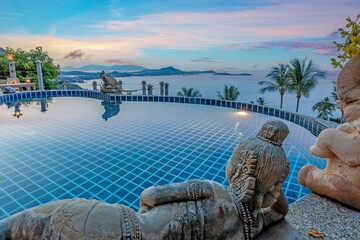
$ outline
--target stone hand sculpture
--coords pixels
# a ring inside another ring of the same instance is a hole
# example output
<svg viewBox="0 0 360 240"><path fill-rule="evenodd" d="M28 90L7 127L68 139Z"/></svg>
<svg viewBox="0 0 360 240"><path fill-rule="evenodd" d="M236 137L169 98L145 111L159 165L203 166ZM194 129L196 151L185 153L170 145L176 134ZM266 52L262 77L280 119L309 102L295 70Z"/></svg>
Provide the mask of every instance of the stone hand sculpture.
<svg viewBox="0 0 360 240"><path fill-rule="evenodd" d="M111 76L107 76L103 70L100 74L100 78L102 79L103 83L101 86L101 87L100 91L104 93L121 93L122 90L120 85L118 81L114 78Z"/></svg>
<svg viewBox="0 0 360 240"><path fill-rule="evenodd" d="M340 125L335 129L326 129L320 133L316 142L310 149L311 153L319 157L328 158L327 164L324 171L312 165L305 165L300 171L298 177L299 183L309 188L314 192L337 200L360 210L360 56L357 56L347 63L341 72L337 81L337 93L339 97L338 107L342 110L345 118L348 122Z"/></svg>
<svg viewBox="0 0 360 240"><path fill-rule="evenodd" d="M263 228L283 218L288 210L288 202L281 190L281 185L288 173L288 162L282 149L281 144L288 132L286 125L279 121L272 121L264 124L257 138L248 139L238 145L229 161L226 171L230 186L228 189L216 182L204 180L190 180L185 182L147 188L142 193L140 197L140 209L138 213L121 204L108 204L95 200L75 199L54 201L22 212L0 221L0 240L11 239L148 239L231 239L238 240L252 239L259 235Z"/></svg>

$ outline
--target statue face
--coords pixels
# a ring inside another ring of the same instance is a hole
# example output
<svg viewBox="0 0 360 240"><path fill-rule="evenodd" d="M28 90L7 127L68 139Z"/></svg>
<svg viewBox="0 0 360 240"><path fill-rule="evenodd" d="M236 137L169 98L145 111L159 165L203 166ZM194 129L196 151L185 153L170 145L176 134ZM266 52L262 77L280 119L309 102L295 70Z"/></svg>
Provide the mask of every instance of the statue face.
<svg viewBox="0 0 360 240"><path fill-rule="evenodd" d="M343 111L345 119L349 122L351 122L355 120L360 120L360 99L356 100L341 101L342 102L338 103L338 107Z"/></svg>
<svg viewBox="0 0 360 240"><path fill-rule="evenodd" d="M267 139L272 139L278 131L278 129L273 125L267 125L266 127L262 129L261 136L265 137Z"/></svg>

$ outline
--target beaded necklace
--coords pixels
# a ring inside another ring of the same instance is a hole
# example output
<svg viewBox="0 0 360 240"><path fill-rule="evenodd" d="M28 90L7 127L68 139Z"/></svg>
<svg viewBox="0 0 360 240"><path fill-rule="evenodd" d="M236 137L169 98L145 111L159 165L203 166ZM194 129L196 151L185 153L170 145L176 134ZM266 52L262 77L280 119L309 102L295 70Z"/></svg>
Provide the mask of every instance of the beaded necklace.
<svg viewBox="0 0 360 240"><path fill-rule="evenodd" d="M254 239L255 235L255 227L257 226L257 222L253 219L253 217L248 208L247 204L243 204L240 199L239 195L235 194L230 189L229 192L232 197L234 201L240 217L243 223L243 225L245 240L250 240Z"/></svg>

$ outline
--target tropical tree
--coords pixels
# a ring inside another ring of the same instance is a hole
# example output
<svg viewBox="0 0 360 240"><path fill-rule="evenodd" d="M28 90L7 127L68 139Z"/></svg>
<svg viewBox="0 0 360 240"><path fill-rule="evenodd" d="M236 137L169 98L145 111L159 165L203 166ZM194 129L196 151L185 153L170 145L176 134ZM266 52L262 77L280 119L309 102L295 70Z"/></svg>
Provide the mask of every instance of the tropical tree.
<svg viewBox="0 0 360 240"><path fill-rule="evenodd" d="M325 97L323 100L315 104L312 108L313 111L318 111L318 113L317 117L320 118L327 120L329 120L329 116L332 116L332 112L335 111L336 108L336 104L329 98L331 97Z"/></svg>
<svg viewBox="0 0 360 240"><path fill-rule="evenodd" d="M331 91L330 99L335 102L339 100L339 98L337 94L337 89L335 84L334 82L332 93Z"/></svg>
<svg viewBox="0 0 360 240"><path fill-rule="evenodd" d="M187 88L183 87L182 86L181 91L178 91L177 96L186 97L202 97L202 96L198 90L191 88Z"/></svg>
<svg viewBox="0 0 360 240"><path fill-rule="evenodd" d="M261 106L266 106L267 104L264 97L260 97L257 99L257 103Z"/></svg>
<svg viewBox="0 0 360 240"><path fill-rule="evenodd" d="M0 73L5 74L5 76L0 75L3 79L4 76L6 78L9 71L8 64L6 58L6 54L11 54L16 62L16 75L21 82L27 75L33 80L33 82L37 83L36 63L34 62L39 59L42 63L43 78L44 84L45 89L52 89L57 88L58 82L53 80L60 75L60 73L57 66L53 63L53 59L50 57L46 51L43 51L42 47L37 47L28 52L21 49L17 49L15 50L11 48L1 49L0 52Z"/></svg>
<svg viewBox="0 0 360 240"><path fill-rule="evenodd" d="M306 57L302 60L295 58L290 61L289 70L289 86L288 91L296 93L297 102L296 107L296 112L298 112L300 100L301 96L308 98L311 90L314 89L318 82L318 79L325 78L325 72L321 71L314 65L312 59L308 60Z"/></svg>
<svg viewBox="0 0 360 240"><path fill-rule="evenodd" d="M337 55L337 59L333 58L331 62L334 68L338 67L342 68L343 66L342 64L348 60L358 55L360 55L360 14L358 14L354 20L349 17L346 18L347 23L345 27L346 28L340 28L338 29L340 33L341 37L346 39L344 43L338 43L334 41L335 45L337 46L337 50L340 51Z"/></svg>
<svg viewBox="0 0 360 240"><path fill-rule="evenodd" d="M271 71L265 76L269 78L270 78L271 81L263 81L259 82L259 85L265 85L265 87L261 89L260 88L260 93L263 94L266 92L279 92L281 97L280 105L280 109L282 109L283 105L283 97L288 88L289 78L289 66L286 64L280 64L277 66L272 67Z"/></svg>
<svg viewBox="0 0 360 240"><path fill-rule="evenodd" d="M223 92L223 94L222 94L218 91L217 90L217 95L220 100L224 100L235 101L238 97L240 94L240 92L238 88L234 86L227 87L229 86L225 85Z"/></svg>
<svg viewBox="0 0 360 240"><path fill-rule="evenodd" d="M330 95L330 100L335 103L340 100L338 95L337 94L337 88L335 83L334 81L333 89ZM329 119L332 120L333 120L337 122L342 123L343 121L344 116L343 115L343 111L341 111L341 117L339 118Z"/></svg>

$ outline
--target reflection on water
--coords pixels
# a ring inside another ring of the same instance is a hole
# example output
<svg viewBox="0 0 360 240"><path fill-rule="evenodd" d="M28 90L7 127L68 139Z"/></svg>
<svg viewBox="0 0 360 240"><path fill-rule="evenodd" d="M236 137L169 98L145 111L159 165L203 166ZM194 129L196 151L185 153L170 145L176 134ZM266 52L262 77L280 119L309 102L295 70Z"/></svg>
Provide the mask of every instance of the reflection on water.
<svg viewBox="0 0 360 240"><path fill-rule="evenodd" d="M51 98L38 98L40 99L35 99L21 100L10 102L5 102L5 106L6 105L8 109L14 108L14 112L12 115L18 118L24 114L21 112L21 108L25 107L26 108L31 106L32 105L36 105L40 106L40 112L44 112L43 113L47 112L48 108L49 108L49 104L53 103L53 99ZM106 121L110 118L116 116L120 111L120 106L121 102L102 101L101 104L104 108L105 112L102 114L102 118Z"/></svg>
<svg viewBox="0 0 360 240"><path fill-rule="evenodd" d="M18 102L16 102L14 106L15 109L15 113L12 115L18 118L23 115L21 112L20 107L20 103Z"/></svg>
<svg viewBox="0 0 360 240"><path fill-rule="evenodd" d="M9 109L13 107L14 107L14 112L13 116L19 118L24 114L22 113L20 107L28 107L33 104L40 105L40 111L44 113L46 112L50 102L51 104L52 102L52 98L42 98L38 99L33 99L21 100L10 102L5 102L5 104L8 108Z"/></svg>
<svg viewBox="0 0 360 240"><path fill-rule="evenodd" d="M116 102L102 101L101 104L104 108L105 112L103 113L102 118L106 121L110 118L117 115L120 111L120 106L121 102Z"/></svg>
<svg viewBox="0 0 360 240"><path fill-rule="evenodd" d="M47 111L48 103L48 99L44 98L42 98L41 100L40 98L41 112L43 112L43 113Z"/></svg>

